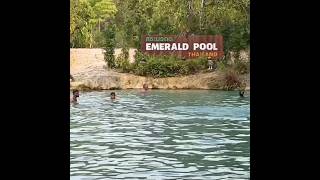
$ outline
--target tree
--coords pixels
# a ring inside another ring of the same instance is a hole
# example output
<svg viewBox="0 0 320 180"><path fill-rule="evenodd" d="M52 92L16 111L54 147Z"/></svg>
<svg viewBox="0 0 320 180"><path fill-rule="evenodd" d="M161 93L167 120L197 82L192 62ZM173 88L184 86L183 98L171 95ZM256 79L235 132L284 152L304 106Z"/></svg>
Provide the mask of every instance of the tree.
<svg viewBox="0 0 320 180"><path fill-rule="evenodd" d="M71 0L70 3L70 43L71 47L87 47L90 43L90 41L92 37L89 24L90 19L93 17L93 13L92 9L88 3L88 2L80 0Z"/></svg>
<svg viewBox="0 0 320 180"><path fill-rule="evenodd" d="M107 63L109 68L114 68L115 66L115 62L114 51L116 43L115 42L115 25L111 22L108 26L104 31L105 43L103 44L105 44L104 48L105 52L105 59Z"/></svg>
<svg viewBox="0 0 320 180"><path fill-rule="evenodd" d="M70 20L71 18L70 25L70 41L71 47L95 47L93 46L99 47L103 46L102 39L103 39L101 31L101 24L106 22L109 18L113 18L113 16L116 12L116 7L112 0L71 0L70 5Z"/></svg>
<svg viewBox="0 0 320 180"><path fill-rule="evenodd" d="M165 0L71 0L70 42L72 47L105 47L105 39L107 39L105 32L109 27L108 22L113 20L114 26L116 47L132 47L139 48L142 34L188 34L186 33L214 35L220 34L224 36L225 52L227 54L232 51L236 52L249 47L250 27L250 0L181 0L179 1Z"/></svg>

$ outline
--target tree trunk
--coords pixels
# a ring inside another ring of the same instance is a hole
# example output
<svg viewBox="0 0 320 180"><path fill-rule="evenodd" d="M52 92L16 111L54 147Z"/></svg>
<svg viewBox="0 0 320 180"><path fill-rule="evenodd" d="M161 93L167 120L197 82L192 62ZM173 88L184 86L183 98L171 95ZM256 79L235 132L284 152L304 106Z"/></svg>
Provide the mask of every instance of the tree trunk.
<svg viewBox="0 0 320 180"><path fill-rule="evenodd" d="M100 31L100 19L98 19L99 27L98 28L99 33Z"/></svg>
<svg viewBox="0 0 320 180"><path fill-rule="evenodd" d="M199 20L200 24L200 32L202 32L202 31L203 27L202 29L203 21L202 23L203 19L203 11L204 5L205 1L204 3L205 0L201 0L201 4L200 17L200 22Z"/></svg>

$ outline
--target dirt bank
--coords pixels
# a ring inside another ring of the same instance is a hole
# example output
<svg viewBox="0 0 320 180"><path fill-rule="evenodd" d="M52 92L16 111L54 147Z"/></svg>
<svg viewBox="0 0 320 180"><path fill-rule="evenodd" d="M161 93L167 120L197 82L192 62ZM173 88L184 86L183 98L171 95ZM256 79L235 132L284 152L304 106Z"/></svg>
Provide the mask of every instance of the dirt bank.
<svg viewBox="0 0 320 180"><path fill-rule="evenodd" d="M103 57L103 53L101 49L73 49L70 55L70 72L74 78L76 82L71 82L71 88L84 89L104 90L107 89L129 89L142 88L143 83L148 83L150 88L159 89L222 89L222 75L216 72L209 72L192 75L177 77L157 78L138 76L131 74L123 73L119 73L108 69ZM242 79L246 81L247 87L246 89L249 90L250 80L250 75L246 75L241 77Z"/></svg>

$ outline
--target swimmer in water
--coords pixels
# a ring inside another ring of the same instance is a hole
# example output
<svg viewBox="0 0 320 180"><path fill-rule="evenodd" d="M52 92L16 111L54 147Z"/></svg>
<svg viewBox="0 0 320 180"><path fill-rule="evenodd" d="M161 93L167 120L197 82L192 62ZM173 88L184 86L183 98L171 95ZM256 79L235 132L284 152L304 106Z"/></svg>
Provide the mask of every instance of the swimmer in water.
<svg viewBox="0 0 320 180"><path fill-rule="evenodd" d="M239 95L240 97L244 97L245 90L246 84L244 81L242 84L242 87L239 91Z"/></svg>
<svg viewBox="0 0 320 180"><path fill-rule="evenodd" d="M79 91L75 89L74 91L73 89L73 93L72 91L73 95L70 100L71 103L77 103L78 102L77 99L79 96Z"/></svg>
<svg viewBox="0 0 320 180"><path fill-rule="evenodd" d="M111 92L110 94L110 98L111 100L115 100L116 99L116 95L115 92Z"/></svg>
<svg viewBox="0 0 320 180"><path fill-rule="evenodd" d="M150 91L148 87L148 84L144 83L146 84L143 84L143 89L142 87L141 94L143 95L147 95L149 92Z"/></svg>
<svg viewBox="0 0 320 180"><path fill-rule="evenodd" d="M244 90L240 90L239 93L240 97L244 97L244 92L245 94Z"/></svg>
<svg viewBox="0 0 320 180"><path fill-rule="evenodd" d="M149 87L148 89L148 84L144 83L146 84L143 84L143 89L144 91L148 91Z"/></svg>

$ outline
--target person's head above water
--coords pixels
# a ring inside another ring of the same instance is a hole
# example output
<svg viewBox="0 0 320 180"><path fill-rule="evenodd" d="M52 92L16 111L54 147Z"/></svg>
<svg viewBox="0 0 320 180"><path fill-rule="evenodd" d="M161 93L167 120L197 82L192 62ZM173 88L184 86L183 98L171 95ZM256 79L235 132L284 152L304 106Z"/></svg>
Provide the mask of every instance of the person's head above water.
<svg viewBox="0 0 320 180"><path fill-rule="evenodd" d="M143 88L144 90L148 90L148 84L144 83L146 84L143 84Z"/></svg>
<svg viewBox="0 0 320 180"><path fill-rule="evenodd" d="M71 92L73 93L73 97L75 98L79 97L79 90L75 89Z"/></svg>
<svg viewBox="0 0 320 180"><path fill-rule="evenodd" d="M70 97L70 102L75 103L77 103L77 99L79 96L79 90L74 89L72 92L73 95L71 99Z"/></svg>
<svg viewBox="0 0 320 180"><path fill-rule="evenodd" d="M116 96L115 92L111 92L110 94L110 98L113 99L117 98L116 97Z"/></svg>
<svg viewBox="0 0 320 180"><path fill-rule="evenodd" d="M244 97L244 93L246 93L242 90L240 90L239 93L240 97Z"/></svg>

